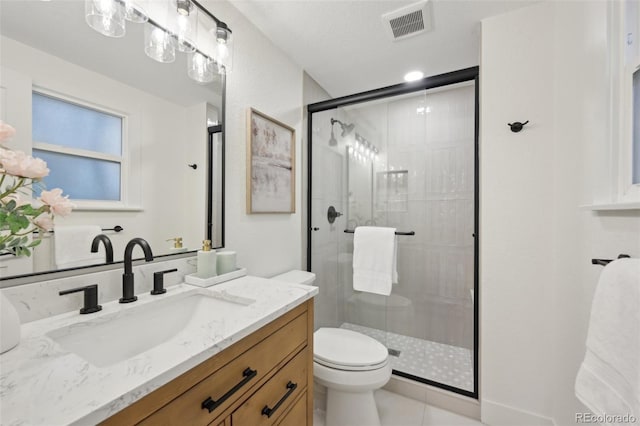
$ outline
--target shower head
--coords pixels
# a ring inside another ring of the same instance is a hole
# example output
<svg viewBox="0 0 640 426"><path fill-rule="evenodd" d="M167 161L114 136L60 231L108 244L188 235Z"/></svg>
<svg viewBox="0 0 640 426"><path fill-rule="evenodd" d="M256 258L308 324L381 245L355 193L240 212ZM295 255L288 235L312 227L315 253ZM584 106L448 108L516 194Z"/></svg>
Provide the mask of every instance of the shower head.
<svg viewBox="0 0 640 426"><path fill-rule="evenodd" d="M348 133L352 132L355 126L353 123L352 124L342 125L342 135L343 137L347 135Z"/></svg>
<svg viewBox="0 0 640 426"><path fill-rule="evenodd" d="M333 127L332 125L331 128L331 135L329 141L329 145L331 146L335 146L337 145L337 141L334 134Z"/></svg>
<svg viewBox="0 0 640 426"><path fill-rule="evenodd" d="M333 132L333 126L335 123L339 123L341 127L342 130L341 137L345 137L347 135L351 132L352 132L356 125L352 123L350 124L343 123L342 121L332 118L331 119L331 127Z"/></svg>

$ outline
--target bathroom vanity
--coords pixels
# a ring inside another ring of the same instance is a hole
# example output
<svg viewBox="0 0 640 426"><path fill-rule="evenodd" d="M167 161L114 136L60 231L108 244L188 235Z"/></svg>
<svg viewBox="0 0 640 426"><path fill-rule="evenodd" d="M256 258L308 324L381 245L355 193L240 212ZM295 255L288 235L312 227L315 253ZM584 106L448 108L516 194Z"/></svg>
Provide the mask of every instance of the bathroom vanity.
<svg viewBox="0 0 640 426"><path fill-rule="evenodd" d="M307 392L307 385L313 383L312 358L313 305L311 301L307 301L218 354L210 358L102 423L106 425L140 424L147 425L167 424L172 425L187 424L191 425L224 424L229 421L236 425L286 424L297 425L312 425L311 392Z"/></svg>
<svg viewBox="0 0 640 426"><path fill-rule="evenodd" d="M98 314L79 315L77 311L22 325L22 341L17 348L0 356L0 399L3 424L98 424L111 425L144 424L235 425L312 425L313 397L313 296L318 293L315 287L248 276L204 289L183 284L168 288L167 294L161 296L141 295L135 304L106 303Z"/></svg>

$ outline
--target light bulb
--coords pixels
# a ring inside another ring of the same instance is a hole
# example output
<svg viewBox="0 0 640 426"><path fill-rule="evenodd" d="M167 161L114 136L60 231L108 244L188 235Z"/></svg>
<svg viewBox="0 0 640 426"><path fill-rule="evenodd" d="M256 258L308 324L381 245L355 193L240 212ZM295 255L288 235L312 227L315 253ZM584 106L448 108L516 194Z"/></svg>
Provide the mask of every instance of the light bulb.
<svg viewBox="0 0 640 426"><path fill-rule="evenodd" d="M92 28L102 34L109 37L123 37L125 34L125 12L123 4L115 0L85 0L85 19L87 24Z"/></svg>
<svg viewBox="0 0 640 426"><path fill-rule="evenodd" d="M162 29L149 22L145 23L145 53L151 58L162 63L169 63L175 61L175 49L173 37Z"/></svg>
<svg viewBox="0 0 640 426"><path fill-rule="evenodd" d="M208 83L214 80L213 61L199 52L198 52L188 54L188 76L199 83Z"/></svg>

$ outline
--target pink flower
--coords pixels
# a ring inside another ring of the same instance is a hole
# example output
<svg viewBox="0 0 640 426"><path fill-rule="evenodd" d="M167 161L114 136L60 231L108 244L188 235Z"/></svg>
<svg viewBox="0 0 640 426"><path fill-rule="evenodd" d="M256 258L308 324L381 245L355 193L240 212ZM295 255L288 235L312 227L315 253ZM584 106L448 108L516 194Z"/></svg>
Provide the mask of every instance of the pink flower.
<svg viewBox="0 0 640 426"><path fill-rule="evenodd" d="M28 204L29 204L29 202L23 199L20 194L16 193L12 193L12 194L7 195L1 199L1 202L6 205L7 204L11 201L15 201L17 206L22 206Z"/></svg>
<svg viewBox="0 0 640 426"><path fill-rule="evenodd" d="M16 130L11 126L5 123L0 120L0 142L1 142L10 138L14 136L16 132Z"/></svg>
<svg viewBox="0 0 640 426"><path fill-rule="evenodd" d="M40 228L46 231L49 231L53 229L54 225L53 219L50 214L44 213L43 213L33 220L33 223Z"/></svg>
<svg viewBox="0 0 640 426"><path fill-rule="evenodd" d="M64 216L70 214L75 205L68 200L68 195L63 197L62 194L62 189L56 188L49 191L43 190L41 194L40 199L42 202L50 207L51 212L57 215Z"/></svg>
<svg viewBox="0 0 640 426"><path fill-rule="evenodd" d="M47 167L47 164L41 159L30 156L21 151L12 151L4 148L0 148L0 164L5 173L15 176L36 179L40 179L48 175L50 171Z"/></svg>

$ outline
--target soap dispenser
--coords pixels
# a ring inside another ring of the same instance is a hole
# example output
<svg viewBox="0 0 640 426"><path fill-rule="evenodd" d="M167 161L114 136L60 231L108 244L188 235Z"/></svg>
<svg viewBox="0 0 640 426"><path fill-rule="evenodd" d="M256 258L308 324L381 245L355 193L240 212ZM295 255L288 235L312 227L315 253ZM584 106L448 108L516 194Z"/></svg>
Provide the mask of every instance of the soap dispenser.
<svg viewBox="0 0 640 426"><path fill-rule="evenodd" d="M197 254L197 273L200 278L208 278L213 277L217 275L216 260L216 252L213 250L211 250L211 240L204 240L202 250L199 250Z"/></svg>
<svg viewBox="0 0 640 426"><path fill-rule="evenodd" d="M169 247L169 252L172 254L186 252L187 248L183 246L183 241L182 237L175 237L173 238L168 239L165 241L174 241L173 247Z"/></svg>

